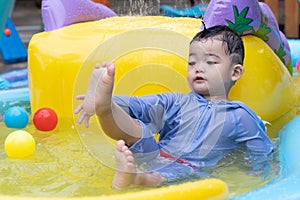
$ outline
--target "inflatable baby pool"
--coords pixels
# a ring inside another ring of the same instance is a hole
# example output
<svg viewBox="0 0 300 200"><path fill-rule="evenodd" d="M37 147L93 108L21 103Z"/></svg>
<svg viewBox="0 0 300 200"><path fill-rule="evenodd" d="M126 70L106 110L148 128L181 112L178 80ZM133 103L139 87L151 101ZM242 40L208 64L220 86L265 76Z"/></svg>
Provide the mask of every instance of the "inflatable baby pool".
<svg viewBox="0 0 300 200"><path fill-rule="evenodd" d="M73 114L74 108L80 103L74 100L76 95L85 93L90 74L95 64L105 61L115 62L116 68L116 76L114 94L141 95L168 91L189 92L185 78L189 43L192 37L199 31L202 24L200 19L184 18L154 17L113 17L97 21L77 24L49 32L45 32L34 35L29 45L29 84L31 109L32 113L43 107L49 107L56 111L59 118L58 128L50 133L43 133L36 131L30 123L28 130L32 132L38 142L39 149L31 160L35 162L44 163L46 167L45 171L53 171L58 174L65 172L63 177L80 172L88 174L88 178L82 179L81 175L72 179L78 179L76 184L64 188L64 184L59 185L60 190L54 197L61 198L65 197L95 199L180 199L184 198L193 199L225 199L249 191L246 189L229 194L228 187L224 181L217 179L208 179L179 184L152 189L129 191L119 193L110 189L110 183L113 170L105 170L114 167L113 158L114 142L105 136L95 118L92 119L91 125L88 129L81 125L76 124L78 117ZM268 46L260 39L251 35L243 37L246 49L245 72L242 79L237 82L230 94L231 99L243 101L256 111L261 118L273 124L268 132L272 138L277 136L278 129L295 115L295 110L297 95L291 75L283 64ZM104 189L101 193L77 194L79 182L84 182L91 179L92 189L95 184L104 185ZM22 192L23 197L2 196L9 199L25 199L33 194ZM47 198L48 193L43 190L35 192L34 197ZM72 146L73 139L81 141L83 147L79 150ZM56 160L60 163L67 162L62 169L56 165ZM59 146L68 146L63 152L59 151ZM41 172L39 179L32 181L41 181L44 176ZM53 182L51 186L55 187L60 183ZM45 156L45 160L39 161L40 156ZM30 159L24 163L30 165ZM8 160L15 166L15 161ZM61 178L54 175L59 182ZM91 178L97 175L97 180ZM88 156L91 160L85 161ZM267 181L258 186L266 184Z"/></svg>

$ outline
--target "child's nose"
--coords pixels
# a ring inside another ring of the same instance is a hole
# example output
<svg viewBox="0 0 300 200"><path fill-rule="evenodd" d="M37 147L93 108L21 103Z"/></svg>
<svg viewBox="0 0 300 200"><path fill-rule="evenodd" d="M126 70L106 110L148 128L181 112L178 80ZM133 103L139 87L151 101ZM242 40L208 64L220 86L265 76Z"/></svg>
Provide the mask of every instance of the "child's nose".
<svg viewBox="0 0 300 200"><path fill-rule="evenodd" d="M202 65L200 64L196 65L194 67L196 73L204 72L204 69Z"/></svg>

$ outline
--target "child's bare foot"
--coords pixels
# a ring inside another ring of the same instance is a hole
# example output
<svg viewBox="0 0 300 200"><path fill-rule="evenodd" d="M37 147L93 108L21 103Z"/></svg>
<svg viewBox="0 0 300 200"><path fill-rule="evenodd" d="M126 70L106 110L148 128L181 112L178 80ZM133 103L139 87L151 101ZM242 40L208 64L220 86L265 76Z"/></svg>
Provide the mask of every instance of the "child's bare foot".
<svg viewBox="0 0 300 200"><path fill-rule="evenodd" d="M110 109L112 92L114 79L114 75L115 69L113 63L103 63L102 68L98 65L96 65L92 73L89 84L87 92L85 96L78 96L76 99L85 101L80 105L79 105L75 111L76 114L81 111L81 114L78 123L82 123L84 121L86 127L88 127L88 121L90 117L96 113L103 112L101 110Z"/></svg>
<svg viewBox="0 0 300 200"><path fill-rule="evenodd" d="M90 80L87 92L85 98L84 106L84 110L88 113L92 113L94 114L100 107L100 109L106 106L111 106L111 99L113 86L114 76L114 65L110 63L103 63L102 68L99 67L99 65L96 65L94 69L90 78Z"/></svg>
<svg viewBox="0 0 300 200"><path fill-rule="evenodd" d="M132 155L132 153L125 144L124 140L120 140L117 142L115 154L116 166L116 170L113 181L112 182L112 187L115 189L124 189L130 186L133 182L135 176L134 159Z"/></svg>

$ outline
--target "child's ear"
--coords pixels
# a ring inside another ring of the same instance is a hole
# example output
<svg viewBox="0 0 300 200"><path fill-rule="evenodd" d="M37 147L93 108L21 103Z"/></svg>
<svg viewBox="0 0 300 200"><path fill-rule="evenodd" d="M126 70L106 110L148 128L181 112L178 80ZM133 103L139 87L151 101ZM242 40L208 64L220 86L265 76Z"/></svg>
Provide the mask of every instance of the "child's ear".
<svg viewBox="0 0 300 200"><path fill-rule="evenodd" d="M232 75L232 81L237 81L242 75L244 71L244 67L240 64L236 64L235 66L234 64Z"/></svg>

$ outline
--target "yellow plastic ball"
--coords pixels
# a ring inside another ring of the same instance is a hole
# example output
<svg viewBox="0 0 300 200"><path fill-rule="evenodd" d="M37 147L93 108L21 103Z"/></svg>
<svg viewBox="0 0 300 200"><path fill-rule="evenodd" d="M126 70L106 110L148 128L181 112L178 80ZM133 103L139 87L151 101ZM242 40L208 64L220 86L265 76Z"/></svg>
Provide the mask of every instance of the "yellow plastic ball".
<svg viewBox="0 0 300 200"><path fill-rule="evenodd" d="M4 146L7 156L11 158L23 158L31 155L35 150L36 145L33 136L29 133L23 130L18 130L9 134L5 140Z"/></svg>

